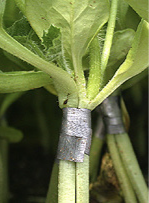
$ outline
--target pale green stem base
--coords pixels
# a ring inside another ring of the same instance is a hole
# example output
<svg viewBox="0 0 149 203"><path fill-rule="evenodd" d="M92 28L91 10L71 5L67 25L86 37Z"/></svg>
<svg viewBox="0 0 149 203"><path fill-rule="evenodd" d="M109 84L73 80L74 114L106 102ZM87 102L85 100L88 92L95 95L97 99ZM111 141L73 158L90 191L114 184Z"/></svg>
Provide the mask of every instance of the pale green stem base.
<svg viewBox="0 0 149 203"><path fill-rule="evenodd" d="M110 153L113 163L115 169L120 185L121 188L123 193L124 198L126 203L137 203L137 202L132 186L130 181L128 177L123 164L120 157L118 149L116 145L114 135L107 134L107 142ZM119 136L121 135L116 135Z"/></svg>
<svg viewBox="0 0 149 203"><path fill-rule="evenodd" d="M53 166L52 173L51 175L49 187L47 195L46 202L44 203L58 203L58 163L55 162Z"/></svg>
<svg viewBox="0 0 149 203"><path fill-rule="evenodd" d="M85 154L84 157L84 162L82 163L76 163L76 203L89 203L89 156Z"/></svg>
<svg viewBox="0 0 149 203"><path fill-rule="evenodd" d="M139 166L138 163L138 162L134 153L133 148L127 133L123 133L125 134L115 135L115 138L118 145L119 151L119 153L122 159L126 170L130 180L132 184L138 198L140 203L147 203L148 201L148 191L147 186L146 184L143 176Z"/></svg>
<svg viewBox="0 0 149 203"><path fill-rule="evenodd" d="M59 168L58 185L58 203L75 203L75 163L70 161L59 160Z"/></svg>
<svg viewBox="0 0 149 203"><path fill-rule="evenodd" d="M102 139L98 137L94 136L92 142L90 153L90 169L89 167L90 181L91 183L95 182L97 178L98 170L99 162L102 148L104 143L104 139Z"/></svg>

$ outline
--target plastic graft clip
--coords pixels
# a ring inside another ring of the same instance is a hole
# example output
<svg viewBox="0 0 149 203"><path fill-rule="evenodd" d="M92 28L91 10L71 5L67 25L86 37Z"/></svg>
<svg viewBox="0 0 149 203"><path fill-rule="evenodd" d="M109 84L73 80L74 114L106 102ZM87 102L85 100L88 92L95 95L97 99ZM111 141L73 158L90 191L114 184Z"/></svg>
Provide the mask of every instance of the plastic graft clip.
<svg viewBox="0 0 149 203"><path fill-rule="evenodd" d="M69 108L64 108L63 111L62 127L61 130L58 147L57 155L57 159L67 160L75 162L83 162L84 158L84 154L85 154L89 155L90 151L91 139L92 130L91 129L91 111L87 109Z"/></svg>
<svg viewBox="0 0 149 203"><path fill-rule="evenodd" d="M118 96L110 96L104 100L100 106L102 113L104 121L106 126L106 130L108 134L118 134L125 133L126 131L123 123L121 110L120 105L120 97Z"/></svg>

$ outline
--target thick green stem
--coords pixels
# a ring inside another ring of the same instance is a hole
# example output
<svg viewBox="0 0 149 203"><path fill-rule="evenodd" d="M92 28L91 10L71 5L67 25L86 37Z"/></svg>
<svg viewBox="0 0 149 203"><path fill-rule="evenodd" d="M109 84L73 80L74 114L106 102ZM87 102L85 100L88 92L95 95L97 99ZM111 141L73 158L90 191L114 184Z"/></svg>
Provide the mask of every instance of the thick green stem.
<svg viewBox="0 0 149 203"><path fill-rule="evenodd" d="M76 163L76 202L79 203L89 203L89 156L85 154L84 157L84 162L82 163Z"/></svg>
<svg viewBox="0 0 149 203"><path fill-rule="evenodd" d="M119 151L119 153L122 159L126 170L130 180L132 184L138 198L140 203L147 203L148 201L148 191L147 186L146 184L143 176L139 166L138 163L138 162L134 153L133 148L127 133L123 133L125 134L115 135L115 138L118 145Z"/></svg>
<svg viewBox="0 0 149 203"><path fill-rule="evenodd" d="M126 203L137 203L137 201L132 187L131 182L130 182L126 172L123 164L120 157L118 149L116 145L115 139L114 137L115 135L108 134L107 137L107 142L110 153L114 166L119 182L123 193L124 198ZM116 136L121 136L119 135L118 135Z"/></svg>
<svg viewBox="0 0 149 203"><path fill-rule="evenodd" d="M59 160L59 169L58 186L58 203L75 203L75 163L70 161Z"/></svg>
<svg viewBox="0 0 149 203"><path fill-rule="evenodd" d="M106 32L106 36L105 40L102 54L101 59L101 65L102 73L104 76L104 72L106 68L108 61L109 57L112 44L112 41L114 32L116 17L117 12L118 0L112 0L111 3L110 15L108 23L107 31Z"/></svg>
<svg viewBox="0 0 149 203"><path fill-rule="evenodd" d="M103 145L105 141L104 136L105 138L104 134L105 136L104 128L104 124L100 113L99 111L99 116L97 122L96 127L92 141L90 153L90 179L91 183L95 182L97 178L99 162L100 160L101 152Z"/></svg>
<svg viewBox="0 0 149 203"><path fill-rule="evenodd" d="M90 154L90 179L91 183L95 182L97 178L98 170L99 162L102 148L104 143L104 139L102 139L98 137L95 137L94 135L92 142Z"/></svg>
<svg viewBox="0 0 149 203"><path fill-rule="evenodd" d="M90 64L89 75L87 87L87 96L89 99L93 99L99 92L99 90L101 82L101 64L100 51L99 42L97 37L95 37L91 43L90 48Z"/></svg>
<svg viewBox="0 0 149 203"><path fill-rule="evenodd" d="M56 161L53 166L51 177L48 191L46 201L46 203L58 203L58 164Z"/></svg>
<svg viewBox="0 0 149 203"><path fill-rule="evenodd" d="M86 98L87 94L86 89L86 82L82 66L82 60L81 62L78 58L78 63L75 59L73 62L75 74L75 78L74 78L76 82L78 90L78 94L79 98L78 108L86 108L87 99Z"/></svg>

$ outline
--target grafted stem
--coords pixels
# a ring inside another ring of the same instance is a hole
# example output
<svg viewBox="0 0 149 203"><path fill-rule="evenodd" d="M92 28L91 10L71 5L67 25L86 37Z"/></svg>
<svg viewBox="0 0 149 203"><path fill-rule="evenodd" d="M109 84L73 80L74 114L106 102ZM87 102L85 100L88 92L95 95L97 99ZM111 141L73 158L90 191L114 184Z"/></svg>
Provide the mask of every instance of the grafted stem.
<svg viewBox="0 0 149 203"><path fill-rule="evenodd" d="M70 161L59 160L59 168L58 185L58 203L75 203L75 163Z"/></svg>
<svg viewBox="0 0 149 203"><path fill-rule="evenodd" d="M79 203L89 203L89 157L88 155L84 155L84 162L82 163L76 163L76 202Z"/></svg>

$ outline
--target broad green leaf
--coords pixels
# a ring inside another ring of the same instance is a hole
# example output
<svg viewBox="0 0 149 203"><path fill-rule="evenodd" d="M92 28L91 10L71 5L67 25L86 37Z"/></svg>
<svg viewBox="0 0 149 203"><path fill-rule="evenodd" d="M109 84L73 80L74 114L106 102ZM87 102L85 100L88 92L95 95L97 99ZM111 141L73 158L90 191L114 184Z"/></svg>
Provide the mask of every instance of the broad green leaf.
<svg viewBox="0 0 149 203"><path fill-rule="evenodd" d="M134 0L126 0L129 5L144 19L147 21L149 20L148 16L148 12L149 4L148 0L136 0L138 1Z"/></svg>
<svg viewBox="0 0 149 203"><path fill-rule="evenodd" d="M133 41L132 47L128 53L128 54L125 61L124 62L116 72L112 79L109 82L100 92L94 100L89 102L88 108L91 109L93 109L98 105L113 92L122 84L129 79L136 75L140 73L147 68L149 64L148 55L149 51L148 42L148 38L149 24L144 20L143 19L138 27L138 28Z"/></svg>
<svg viewBox="0 0 149 203"><path fill-rule="evenodd" d="M55 86L57 93L58 91L59 101L59 105L62 107L65 100L68 99L68 105L77 107L78 103L77 89L74 81L69 74L60 68L56 67L53 63L49 63L33 53L29 50L20 44L6 33L5 31L1 29L0 32L0 47L12 54L24 60L34 66L50 75L52 77L54 86Z"/></svg>
<svg viewBox="0 0 149 203"><path fill-rule="evenodd" d="M47 33L44 33L43 37L43 41L40 40L34 31L25 17L23 16L20 20L16 21L11 27L7 28L7 32L15 39L24 46L45 60L48 61L55 62L53 63L58 64L58 66L64 69L65 69L62 56L62 50L60 34L60 30L57 28L51 25ZM11 57L13 61L14 58Z"/></svg>
<svg viewBox="0 0 149 203"><path fill-rule="evenodd" d="M29 34L32 29L29 23L25 17L23 16L22 18L16 21L8 28L6 30L8 33L9 34L13 37L16 36L25 36L29 35Z"/></svg>
<svg viewBox="0 0 149 203"><path fill-rule="evenodd" d="M12 143L16 143L21 141L23 139L23 135L21 131L17 129L10 127L6 127L0 126L0 139L5 139Z"/></svg>
<svg viewBox="0 0 149 203"><path fill-rule="evenodd" d="M2 26L3 22L3 17L5 9L6 1L7 0L0 0L0 26Z"/></svg>
<svg viewBox="0 0 149 203"><path fill-rule="evenodd" d="M52 83L52 81L51 77L47 74L41 71L33 72L35 71L17 71L13 72L0 72L0 93L11 93L21 91L25 91L33 89L42 87L48 85Z"/></svg>
<svg viewBox="0 0 149 203"><path fill-rule="evenodd" d="M11 27L7 28L7 30L8 34L9 34L21 44L42 58L46 60L45 51L45 46L42 45L40 40L34 31L25 17L23 16L20 20L16 21Z"/></svg>
<svg viewBox="0 0 149 203"><path fill-rule="evenodd" d="M45 0L44 2L40 0L26 0L26 16L35 31L42 40L43 32L47 32L48 28L52 25L58 28L60 28L62 36L63 58L65 62L66 69L68 70L70 69L75 70L75 78L78 89L78 94L80 99L79 102L79 106L84 106L83 102L86 98L86 82L84 76L82 65L82 58L85 53L88 46L91 41L103 25L107 22L109 15L109 1L107 0L104 1L102 0L95 1L91 0L85 0L81 1L77 0L70 1L66 0L63 1L59 0Z"/></svg>
<svg viewBox="0 0 149 203"><path fill-rule="evenodd" d="M6 5L4 15L4 23L6 27L8 27L12 25L15 21L22 17L22 14L15 4L15 1L13 0L7 0L6 3Z"/></svg>
<svg viewBox="0 0 149 203"><path fill-rule="evenodd" d="M67 72L58 67L52 63L46 61L36 55L25 47L23 46L15 40L9 35L6 32L2 27L2 24L0 24L0 48L1 48L15 56L29 63L39 69L45 72L51 76L53 80L53 83L55 87L58 94L60 107L63 107L63 104L66 99L68 99L68 103L66 104L72 107L77 107L78 105L78 94L75 81L71 77ZM1 4L2 0L0 0Z"/></svg>
<svg viewBox="0 0 149 203"><path fill-rule="evenodd" d="M114 33L112 45L110 53L110 55L106 71L106 74L107 80L111 79L115 72L121 64L125 59L125 58L128 53L129 49L130 49L135 35L135 31L131 29L124 29L126 30L117 31Z"/></svg>
<svg viewBox="0 0 149 203"><path fill-rule="evenodd" d="M141 80L145 78L148 74L148 69L145 69L144 71L130 79L123 84L122 85L121 87L123 91L124 90L127 89L131 87L137 83Z"/></svg>
<svg viewBox="0 0 149 203"><path fill-rule="evenodd" d="M33 28L41 39L43 35L43 31L47 32L51 24L61 29L62 35L62 42L65 54L66 60L71 63L72 61L74 67L77 66L78 61L80 60L84 54L89 43L100 28L107 22L109 13L109 5L107 0L104 1L100 0L96 1L90 0L85 0L81 1L77 0L70 1L66 0L62 1L58 0L45 0L44 2L40 0L26 0L26 16Z"/></svg>
<svg viewBox="0 0 149 203"><path fill-rule="evenodd" d="M51 25L47 33L44 33L42 38L43 40L43 45L44 45L46 49L48 49L53 46L53 41L54 39L59 37L60 33L60 29L57 28Z"/></svg>
<svg viewBox="0 0 149 203"><path fill-rule="evenodd" d="M17 3L16 4L22 12L24 15L25 13L26 8L25 4L25 0L13 0Z"/></svg>
<svg viewBox="0 0 149 203"><path fill-rule="evenodd" d="M121 30L129 28L134 29L136 32L137 27L140 22L141 18L140 17L129 5L125 0L121 0L119 1L118 2L117 18L116 23L116 30Z"/></svg>

